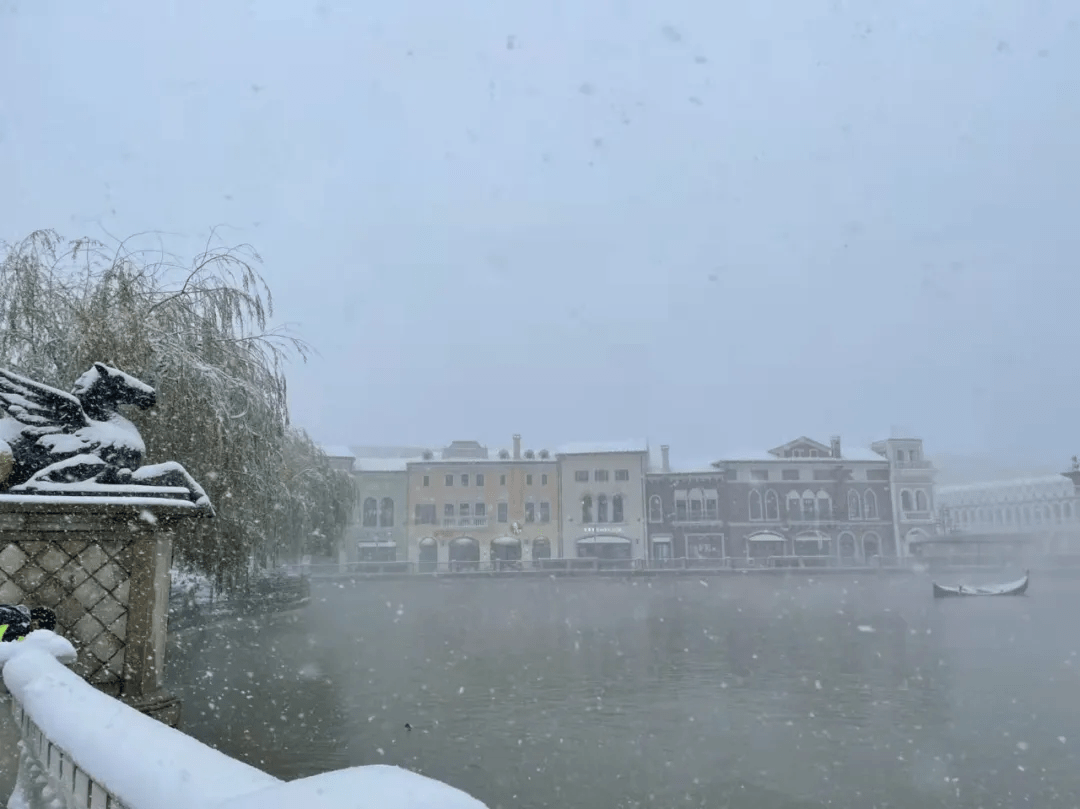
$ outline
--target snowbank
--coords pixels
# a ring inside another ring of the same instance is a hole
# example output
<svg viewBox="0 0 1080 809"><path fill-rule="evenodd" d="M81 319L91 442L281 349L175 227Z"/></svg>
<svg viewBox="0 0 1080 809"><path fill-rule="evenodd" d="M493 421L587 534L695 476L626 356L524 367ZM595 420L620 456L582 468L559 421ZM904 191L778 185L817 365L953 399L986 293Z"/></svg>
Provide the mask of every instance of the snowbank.
<svg viewBox="0 0 1080 809"><path fill-rule="evenodd" d="M397 767L374 765L346 769L297 780L283 785L247 795L221 805L218 809L295 809L299 807L332 807L336 809L487 809L484 805L464 792L437 781Z"/></svg>
<svg viewBox="0 0 1080 809"><path fill-rule="evenodd" d="M24 711L30 724L23 726L31 757L37 753L35 726L53 746L52 758L58 752L88 776L97 785L131 809L239 809L300 807L313 809L485 809L484 805L462 792L440 782L394 767L378 766L352 768L287 783L229 757L142 714L93 688L62 665L75 660L75 650L70 641L42 629L17 642L0 643L0 664L3 682L14 698L17 717ZM29 790L40 787L30 775L21 771L16 798L25 801ZM72 791L77 778L52 779L48 789Z"/></svg>

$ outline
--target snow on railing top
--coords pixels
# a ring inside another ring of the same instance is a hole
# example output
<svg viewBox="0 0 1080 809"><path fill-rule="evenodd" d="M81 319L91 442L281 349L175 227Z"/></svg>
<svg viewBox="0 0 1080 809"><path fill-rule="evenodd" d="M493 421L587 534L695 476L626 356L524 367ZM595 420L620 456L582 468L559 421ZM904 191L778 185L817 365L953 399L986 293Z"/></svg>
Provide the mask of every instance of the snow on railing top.
<svg viewBox="0 0 1080 809"><path fill-rule="evenodd" d="M75 661L75 649L68 640L41 629L16 642L0 643L0 664L3 682L13 698L16 715L29 720L21 725L25 730L31 724L73 765L129 809L272 809L290 807L340 809L355 807L359 799L368 809L485 809L483 804L462 792L440 782L394 767L380 766L351 768L287 783L213 749L93 688L62 664ZM51 779L51 787L75 792L77 779ZM72 796L74 806L86 803L86 795ZM20 789L27 790L27 779L20 770ZM47 770L51 762L37 762Z"/></svg>

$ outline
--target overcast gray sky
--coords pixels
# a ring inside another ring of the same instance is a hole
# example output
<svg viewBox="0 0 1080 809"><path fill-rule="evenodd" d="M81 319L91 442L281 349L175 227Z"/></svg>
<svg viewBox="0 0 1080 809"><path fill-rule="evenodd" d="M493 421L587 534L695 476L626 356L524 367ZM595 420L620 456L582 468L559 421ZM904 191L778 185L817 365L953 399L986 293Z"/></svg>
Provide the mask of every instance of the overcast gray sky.
<svg viewBox="0 0 1080 809"><path fill-rule="evenodd" d="M750 3L622 0L315 2L0 0L0 239L51 226L70 237L161 230L180 234L171 246L188 250L217 223L260 250L282 320L294 321L322 355L291 372L293 420L327 443L434 443L473 437L495 444L517 431L535 448L575 439L639 437L672 444L674 457L707 458L735 448L776 445L800 434L865 443L899 424L926 438L928 450L1064 460L1079 449L1076 359L1080 98L1080 7L1069 0L863 0L760 0Z"/></svg>

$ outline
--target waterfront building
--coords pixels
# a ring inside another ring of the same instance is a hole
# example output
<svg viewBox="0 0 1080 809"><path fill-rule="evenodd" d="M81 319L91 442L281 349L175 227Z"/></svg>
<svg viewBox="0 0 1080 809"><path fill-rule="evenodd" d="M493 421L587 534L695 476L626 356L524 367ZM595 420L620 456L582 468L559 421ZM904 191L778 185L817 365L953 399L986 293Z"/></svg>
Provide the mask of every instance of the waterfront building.
<svg viewBox="0 0 1080 809"><path fill-rule="evenodd" d="M897 555L891 502L888 459L872 449L855 448L843 451L840 437L833 437L828 445L803 436L763 453L740 452L713 464L725 473L727 496L723 502L729 538L727 554L761 565L780 557L834 556L842 563L861 564Z"/></svg>
<svg viewBox="0 0 1080 809"><path fill-rule="evenodd" d="M409 513L407 532L407 560L416 563L420 570L435 570L439 564L460 569L491 562L498 568L513 568L521 563L552 558L557 541L559 520L557 462L548 450L522 450L520 435L514 435L511 448L493 452L475 441L455 441L439 452L431 452L406 464Z"/></svg>
<svg viewBox="0 0 1080 809"><path fill-rule="evenodd" d="M357 512L353 520L346 544L348 562L404 561L407 557L408 490L407 457L359 457L354 460L353 475L357 491Z"/></svg>
<svg viewBox="0 0 1080 809"><path fill-rule="evenodd" d="M1041 476L943 486L936 488L937 514L943 532L954 544L1010 540L1013 545L1053 554L1074 554L1080 552L1080 511L1078 507L1076 485L1067 477L1076 474L1080 478L1080 469L1059 475Z"/></svg>
<svg viewBox="0 0 1080 809"><path fill-rule="evenodd" d="M706 463L679 470L671 467L669 445L662 445L659 467L651 470L646 479L646 504L647 530L651 559L662 563L670 559L685 559L697 564L710 565L722 564L729 555L727 537L727 510L720 507L728 502L725 473Z"/></svg>
<svg viewBox="0 0 1080 809"><path fill-rule="evenodd" d="M558 556L564 558L628 559L643 560L649 556L649 544L644 510L645 488L649 454L646 441L568 444L557 449L558 473L558 494L561 514Z"/></svg>

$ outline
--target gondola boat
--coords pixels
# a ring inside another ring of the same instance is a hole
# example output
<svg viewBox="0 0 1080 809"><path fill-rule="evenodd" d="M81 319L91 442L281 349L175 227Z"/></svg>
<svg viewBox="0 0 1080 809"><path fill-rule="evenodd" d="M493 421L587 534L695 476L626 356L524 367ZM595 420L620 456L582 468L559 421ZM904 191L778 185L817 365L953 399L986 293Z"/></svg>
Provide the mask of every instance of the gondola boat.
<svg viewBox="0 0 1080 809"><path fill-rule="evenodd" d="M1025 576L1021 579L1013 582L997 585L990 585L977 587L965 585L940 585L935 582L932 583L934 598L973 596L1017 596L1026 594L1029 582L1029 571L1025 571Z"/></svg>

